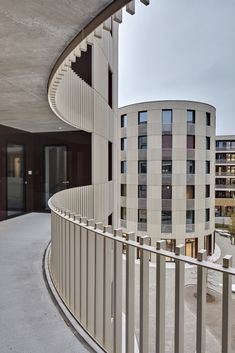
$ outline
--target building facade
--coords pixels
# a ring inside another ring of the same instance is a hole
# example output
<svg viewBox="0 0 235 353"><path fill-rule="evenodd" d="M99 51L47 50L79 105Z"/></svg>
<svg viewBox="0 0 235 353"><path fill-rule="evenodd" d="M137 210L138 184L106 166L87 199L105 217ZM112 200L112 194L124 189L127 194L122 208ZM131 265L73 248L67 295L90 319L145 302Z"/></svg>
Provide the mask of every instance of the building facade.
<svg viewBox="0 0 235 353"><path fill-rule="evenodd" d="M235 210L235 145L235 135L222 135L216 137L216 151L215 190L215 209L216 223L227 223L231 215Z"/></svg>
<svg viewBox="0 0 235 353"><path fill-rule="evenodd" d="M156 102L141 103L123 107L119 110L120 120L120 217L121 227L128 231L135 231L139 236L145 234L150 236L153 244L160 239L167 239L167 249L174 251L176 243L185 243L185 254L196 258L198 248L206 248L209 255L213 253L214 245L214 190L215 178L214 171L215 149L215 108L208 104L186 101L160 101Z"/></svg>

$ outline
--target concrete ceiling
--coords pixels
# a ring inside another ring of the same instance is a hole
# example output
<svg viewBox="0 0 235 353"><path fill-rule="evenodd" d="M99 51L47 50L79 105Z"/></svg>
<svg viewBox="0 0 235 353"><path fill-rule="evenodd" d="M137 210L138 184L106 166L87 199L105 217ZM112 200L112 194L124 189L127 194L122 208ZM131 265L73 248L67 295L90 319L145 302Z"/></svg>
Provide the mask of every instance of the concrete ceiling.
<svg viewBox="0 0 235 353"><path fill-rule="evenodd" d="M47 100L47 84L48 78L55 62L64 49L81 29L87 24L107 5L113 1L106 0L0 0L0 124L33 132L57 131L60 127L63 131L74 130L71 126L64 123L52 113Z"/></svg>

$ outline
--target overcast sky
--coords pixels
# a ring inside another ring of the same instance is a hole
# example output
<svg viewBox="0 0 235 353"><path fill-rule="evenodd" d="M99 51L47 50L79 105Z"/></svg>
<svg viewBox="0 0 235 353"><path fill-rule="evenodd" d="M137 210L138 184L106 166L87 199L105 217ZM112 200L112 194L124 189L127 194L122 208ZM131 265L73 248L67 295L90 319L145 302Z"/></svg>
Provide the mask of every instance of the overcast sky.
<svg viewBox="0 0 235 353"><path fill-rule="evenodd" d="M217 110L217 134L235 134L235 0L152 0L150 5L146 7L137 0L136 5L136 12L134 16L124 13L124 19L120 27L119 79L119 106L145 101L168 99L180 99L200 101L214 105Z"/></svg>

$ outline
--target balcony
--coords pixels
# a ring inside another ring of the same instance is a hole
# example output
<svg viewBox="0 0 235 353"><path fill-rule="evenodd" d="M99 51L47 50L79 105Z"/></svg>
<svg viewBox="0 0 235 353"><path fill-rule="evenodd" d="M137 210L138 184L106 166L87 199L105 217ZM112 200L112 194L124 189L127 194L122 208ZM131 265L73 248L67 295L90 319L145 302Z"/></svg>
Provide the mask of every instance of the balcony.
<svg viewBox="0 0 235 353"><path fill-rule="evenodd" d="M216 172L216 177L224 177L222 176L227 177L232 177L230 178L234 177L235 179L235 173L233 172Z"/></svg>
<svg viewBox="0 0 235 353"><path fill-rule="evenodd" d="M230 160L232 159L216 159L216 164L228 164L235 165L235 159Z"/></svg>
<svg viewBox="0 0 235 353"><path fill-rule="evenodd" d="M216 151L225 152L235 152L235 146L226 146L222 147L216 147Z"/></svg>
<svg viewBox="0 0 235 353"><path fill-rule="evenodd" d="M215 189L218 190L225 190L223 189L230 190L235 190L235 185L220 184L215 184Z"/></svg>

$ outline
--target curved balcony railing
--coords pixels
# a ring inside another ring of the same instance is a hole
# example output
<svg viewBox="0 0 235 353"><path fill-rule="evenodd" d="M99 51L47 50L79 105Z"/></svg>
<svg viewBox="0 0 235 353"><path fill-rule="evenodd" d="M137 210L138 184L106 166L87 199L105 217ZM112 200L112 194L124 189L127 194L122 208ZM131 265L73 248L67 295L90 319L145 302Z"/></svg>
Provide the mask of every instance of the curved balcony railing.
<svg viewBox="0 0 235 353"><path fill-rule="evenodd" d="M112 234L109 226L105 226L88 218L92 213L91 186L62 191L54 196L48 201L52 214L51 271L52 280L59 294L66 305L77 320L92 337L100 345L108 352L124 352L133 353L138 351L143 353L152 352L165 353L166 287L166 257L175 260L175 323L174 327L175 335L174 346L175 352L182 353L184 349L184 299L185 263L197 266L197 307L196 346L197 352L205 352L205 336L206 324L205 317L207 278L207 270L221 272L223 277L222 299L222 352L231 352L225 347L231 347L232 283L232 275L235 275L235 268L232 268L232 256L224 256L223 265L206 262L206 250L199 251L197 260L184 256L184 245L177 245L175 254L164 250L165 242L161 241L157 242L157 249L149 245L149 237L145 236L140 238L140 243L136 241L134 233L127 233L124 240L121 229L116 229ZM153 333L152 329L149 325L151 303L149 274L155 264L156 287L154 287L156 308L155 314L156 326L154 330L156 350L150 349L149 338ZM139 281L139 290L136 290L135 280ZM136 251L141 259L136 263ZM123 258L123 247L125 247L126 257ZM139 343L137 350L136 343L136 338ZM136 329L136 318L139 324Z"/></svg>
<svg viewBox="0 0 235 353"><path fill-rule="evenodd" d="M235 273L235 269L231 267L232 256L226 256L223 260L223 265L214 264L206 261L206 250L199 251L197 260L184 256L184 245L177 245L175 254L164 250L165 241L157 241L157 248L149 245L149 236L144 236L137 242L134 233L126 233L126 239L123 238L121 229L115 229L112 234L110 227L96 221L100 219L98 208L103 209L103 204L97 203L98 196L104 198L110 184L106 183L99 185L94 185L65 190L54 195L49 201L51 212L51 237L50 272L55 288L66 306L79 323L106 352L122 353L151 352L164 353L166 349L165 329L166 317L166 265L165 258L171 258L175 260L174 307L175 314L174 325L174 353L182 353L184 349L185 328L184 323L184 284L186 263L197 267L196 281L197 285L197 306L196 347L197 352L205 352L205 338L206 322L205 317L207 278L207 271L211 270L222 273L223 279L222 294L223 298L222 313L222 353L229 353L231 345L231 316L232 310L231 291L232 277ZM62 54L51 73L48 86L48 98L51 108L59 118L78 128L91 132L95 130L94 111L101 109L103 120L100 126L108 131L102 133L108 139L113 133L108 125L110 110L102 97L71 71L71 64L94 38L100 38L103 29L111 31L110 16L117 22L121 22L121 8L128 3L127 11L134 14L134 1L118 0L113 2L80 33ZM150 316L155 312L154 325L149 325ZM154 287L149 277L154 268ZM148 5L149 0L141 0L144 4ZM136 260L136 251L141 260ZM154 343L150 342L150 337L154 337ZM74 95L76 88L78 94ZM106 216L110 213L104 212Z"/></svg>

